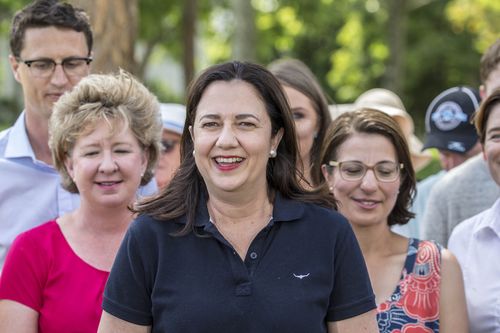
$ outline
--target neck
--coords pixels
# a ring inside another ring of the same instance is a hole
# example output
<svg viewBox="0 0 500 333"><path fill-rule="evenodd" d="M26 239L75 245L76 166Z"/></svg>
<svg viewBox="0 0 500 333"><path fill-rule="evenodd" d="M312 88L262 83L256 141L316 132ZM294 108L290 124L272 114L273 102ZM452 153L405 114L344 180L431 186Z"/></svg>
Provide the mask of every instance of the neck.
<svg viewBox="0 0 500 333"><path fill-rule="evenodd" d="M86 202L83 199L80 206L73 214L73 218L78 226L91 231L96 234L107 235L111 234L124 233L135 216L127 207L118 207L114 208L104 207L95 207L95 205L90 205Z"/></svg>
<svg viewBox="0 0 500 333"><path fill-rule="evenodd" d="M393 234L386 222L378 224L367 226L357 226L353 224L352 226L362 252L365 258L371 254L383 253L386 252L390 245Z"/></svg>
<svg viewBox="0 0 500 333"><path fill-rule="evenodd" d="M209 200L207 204L211 217L219 224L225 221L230 221L233 223L237 223L240 221L245 221L249 219L262 220L261 217L270 217L272 214L272 205L266 193L265 195L261 195L257 197L248 195L244 201L224 200L225 199L214 196L210 196Z"/></svg>
<svg viewBox="0 0 500 333"><path fill-rule="evenodd" d="M25 122L27 134L34 153L37 160L42 161L47 164L52 165L52 158L50 150L48 144L48 119L42 117L38 117L30 112L25 112Z"/></svg>

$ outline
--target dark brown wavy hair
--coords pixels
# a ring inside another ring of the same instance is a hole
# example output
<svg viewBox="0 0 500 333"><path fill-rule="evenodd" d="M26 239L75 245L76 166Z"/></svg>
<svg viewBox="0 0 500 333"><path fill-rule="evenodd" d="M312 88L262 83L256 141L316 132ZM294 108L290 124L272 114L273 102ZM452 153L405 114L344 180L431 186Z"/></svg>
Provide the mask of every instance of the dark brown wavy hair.
<svg viewBox="0 0 500 333"><path fill-rule="evenodd" d="M298 172L296 167L297 153L297 143L294 128L293 118L286 98L279 82L265 67L247 62L234 61L212 66L201 73L189 86L186 107L187 116L181 140L181 165L168 186L156 196L148 199L136 206L136 211L140 214L147 214L157 219L168 220L186 215L187 225L176 235L184 235L194 230L194 225L198 205L207 205L203 198L208 198L209 194L204 181L196 166L193 154L194 144L188 128L194 124L198 105L206 89L214 82L240 80L251 85L255 90L264 103L272 125L272 135L283 129L283 136L278 146L276 158L269 159L266 172L269 197L271 201L276 192L280 192L284 197L317 204L327 207L336 208L335 202L324 187L310 191L303 188L299 183Z"/></svg>

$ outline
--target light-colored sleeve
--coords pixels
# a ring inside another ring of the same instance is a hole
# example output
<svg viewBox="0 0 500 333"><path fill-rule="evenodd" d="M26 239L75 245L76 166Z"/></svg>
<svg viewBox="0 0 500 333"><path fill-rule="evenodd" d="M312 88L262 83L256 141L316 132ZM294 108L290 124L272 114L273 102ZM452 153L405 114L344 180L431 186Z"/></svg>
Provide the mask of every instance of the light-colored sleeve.
<svg viewBox="0 0 500 333"><path fill-rule="evenodd" d="M446 247L448 239L447 226L447 208L448 204L447 201L446 184L445 179L437 182L431 190L421 222L421 239L426 240L433 240Z"/></svg>

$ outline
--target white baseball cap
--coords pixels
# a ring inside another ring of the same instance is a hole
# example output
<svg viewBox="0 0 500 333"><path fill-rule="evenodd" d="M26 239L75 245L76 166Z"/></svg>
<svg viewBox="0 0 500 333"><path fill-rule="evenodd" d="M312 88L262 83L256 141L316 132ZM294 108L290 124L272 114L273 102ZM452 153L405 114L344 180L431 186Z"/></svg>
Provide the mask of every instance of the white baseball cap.
<svg viewBox="0 0 500 333"><path fill-rule="evenodd" d="M186 108L183 104L169 103L160 103L160 109L163 126L163 128L182 135L186 117Z"/></svg>

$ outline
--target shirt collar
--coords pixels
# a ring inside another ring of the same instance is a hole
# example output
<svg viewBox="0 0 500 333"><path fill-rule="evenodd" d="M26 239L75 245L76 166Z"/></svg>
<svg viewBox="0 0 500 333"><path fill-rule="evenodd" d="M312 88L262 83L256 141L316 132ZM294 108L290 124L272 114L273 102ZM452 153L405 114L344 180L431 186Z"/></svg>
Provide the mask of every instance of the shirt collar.
<svg viewBox="0 0 500 333"><path fill-rule="evenodd" d="M6 146L5 155L6 158L21 158L26 157L31 158L34 162L36 159L28 137L25 124L25 112L23 111L18 118L15 123L10 129L9 138Z"/></svg>
<svg viewBox="0 0 500 333"><path fill-rule="evenodd" d="M285 222L299 220L304 214L305 206L304 208L304 203L284 197L278 191L275 197L273 209L273 223L280 222ZM204 227L211 224L207 206L206 194L202 194L196 211L195 227ZM187 223L186 215L176 220L183 225Z"/></svg>
<svg viewBox="0 0 500 333"><path fill-rule="evenodd" d="M492 207L485 212L479 221L475 226L473 230L473 234L476 234L482 231L482 230L489 229L496 233L496 234L500 239L500 198L496 200L496 201Z"/></svg>

